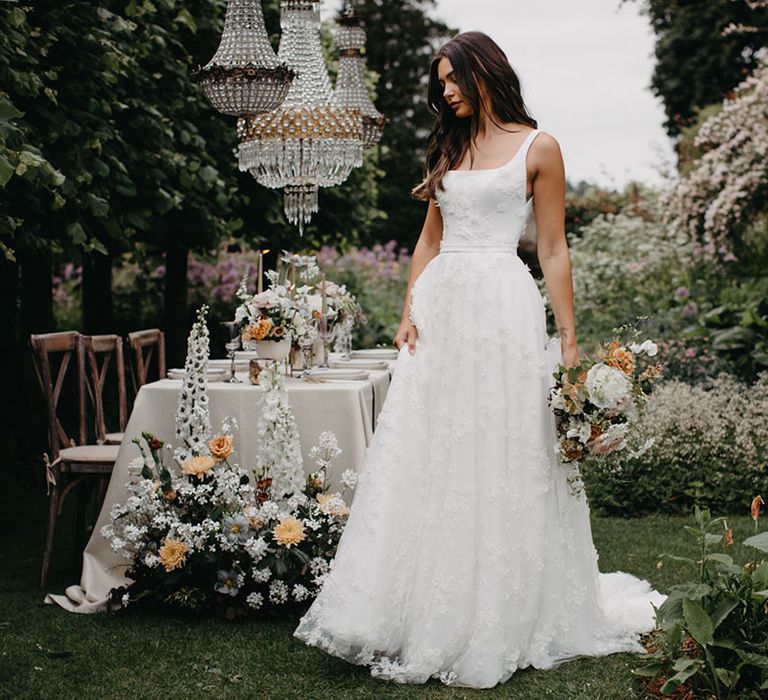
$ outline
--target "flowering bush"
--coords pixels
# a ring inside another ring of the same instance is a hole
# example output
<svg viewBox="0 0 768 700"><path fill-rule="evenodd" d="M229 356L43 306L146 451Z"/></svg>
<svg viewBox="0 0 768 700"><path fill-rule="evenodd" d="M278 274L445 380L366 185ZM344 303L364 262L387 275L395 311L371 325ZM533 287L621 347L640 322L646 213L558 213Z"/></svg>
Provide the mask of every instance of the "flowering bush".
<svg viewBox="0 0 768 700"><path fill-rule="evenodd" d="M615 340L599 348L596 362L584 358L574 367L566 368L561 364L555 374L555 383L551 390L549 400L555 414L558 437L559 458L564 463L573 463L568 478L572 493L577 496L584 489L577 464L587 456L602 457L624 448L631 423L636 420L647 399L642 384L647 386L660 375L659 365L647 364L641 368L642 359L656 355L657 347L650 339L638 344L634 342L625 344Z"/></svg>
<svg viewBox="0 0 768 700"><path fill-rule="evenodd" d="M768 458L768 374L764 373L754 385L746 385L727 373L694 386L678 380L660 382L650 395L647 405L627 437L627 449L600 459L586 459L582 465L583 478L593 506L609 514L631 515L658 511L675 512L686 511L695 503L725 512L736 512L746 500L765 483Z"/></svg>
<svg viewBox="0 0 768 700"><path fill-rule="evenodd" d="M695 253L724 260L734 259L734 234L757 212L765 212L765 196L768 192L768 166L765 161L768 147L768 50L763 50L755 70L723 102L722 109L701 123L693 144L704 151L687 174L673 187L664 194L660 203L665 220L673 230L685 233L697 246Z"/></svg>
<svg viewBox="0 0 768 700"><path fill-rule="evenodd" d="M579 235L569 235L577 328L581 341L590 343L609 336L619 319L629 319L654 314L654 323L645 326L655 337L663 337L662 331L667 325L666 318L675 309L681 309L682 305L675 294L677 289L690 286L688 278L691 247L684 234L674 234L654 220L625 213L601 215L581 229ZM540 283L542 293L547 294L543 278Z"/></svg>

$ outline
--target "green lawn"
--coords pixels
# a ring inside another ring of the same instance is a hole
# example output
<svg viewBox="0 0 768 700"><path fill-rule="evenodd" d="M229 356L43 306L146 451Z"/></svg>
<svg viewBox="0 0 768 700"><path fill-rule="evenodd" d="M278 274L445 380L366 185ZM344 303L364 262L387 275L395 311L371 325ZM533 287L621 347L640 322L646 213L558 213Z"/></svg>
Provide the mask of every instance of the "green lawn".
<svg viewBox="0 0 768 700"><path fill-rule="evenodd" d="M134 610L126 615L76 615L42 603L43 593L37 586L46 508L45 497L30 486L23 488L4 479L0 484L0 698L239 698L320 700L326 698L480 698L479 691L446 687L434 679L422 686L396 684L372 678L366 668L351 665L306 646L291 636L296 620L259 620L234 622L189 619ZM662 592L686 574L679 566L657 568L659 552L696 554L694 545L685 538L681 525L692 519L655 516L635 519L593 518L593 529L602 571L625 570L649 579ZM630 672L639 656L617 653L608 657L575 660L549 672L526 668L495 689L483 691L483 698L582 700L625 700L642 697ZM59 534L49 589L57 593L80 578L73 554L71 513L67 513ZM750 533L751 521L746 517L734 519L737 543Z"/></svg>

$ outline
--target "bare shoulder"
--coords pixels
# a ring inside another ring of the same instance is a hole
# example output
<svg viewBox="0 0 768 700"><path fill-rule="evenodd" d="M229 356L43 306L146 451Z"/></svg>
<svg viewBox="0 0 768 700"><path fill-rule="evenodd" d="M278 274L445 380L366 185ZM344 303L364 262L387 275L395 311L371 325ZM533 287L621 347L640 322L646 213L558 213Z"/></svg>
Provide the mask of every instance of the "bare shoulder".
<svg viewBox="0 0 768 700"><path fill-rule="evenodd" d="M539 130L540 132L533 141L530 147L528 157L528 162L530 169L536 171L549 168L562 168L563 164L563 158L559 142L556 138L547 132Z"/></svg>

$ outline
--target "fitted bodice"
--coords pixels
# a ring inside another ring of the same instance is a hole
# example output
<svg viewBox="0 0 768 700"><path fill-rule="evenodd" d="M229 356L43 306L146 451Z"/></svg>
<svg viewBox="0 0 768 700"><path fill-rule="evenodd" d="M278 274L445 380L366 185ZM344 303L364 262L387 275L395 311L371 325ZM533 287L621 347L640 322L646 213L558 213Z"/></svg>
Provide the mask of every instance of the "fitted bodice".
<svg viewBox="0 0 768 700"><path fill-rule="evenodd" d="M516 251L519 242L529 226L535 226L532 198L526 202L526 154L539 129L534 129L525 139L511 160L498 168L475 170L449 170L443 178L443 190L437 189L436 198L443 220L443 236L440 248L441 252L480 249L484 251L507 250Z"/></svg>

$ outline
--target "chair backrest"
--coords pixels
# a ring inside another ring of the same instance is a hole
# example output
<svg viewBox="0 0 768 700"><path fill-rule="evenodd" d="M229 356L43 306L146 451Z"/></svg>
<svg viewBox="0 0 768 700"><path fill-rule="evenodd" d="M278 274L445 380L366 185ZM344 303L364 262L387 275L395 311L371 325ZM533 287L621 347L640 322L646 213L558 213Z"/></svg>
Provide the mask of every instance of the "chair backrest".
<svg viewBox="0 0 768 700"><path fill-rule="evenodd" d="M158 328L139 331L133 332L128 335L128 341L131 353L133 385L136 392L147 382L148 371L152 361L152 357L156 354L156 362L159 380L166 377L166 368L164 334Z"/></svg>
<svg viewBox="0 0 768 700"><path fill-rule="evenodd" d="M107 432L104 405L104 390L108 380L110 366L114 358L114 369L117 398L117 419L120 432L124 431L127 420L127 398L123 346L122 339L117 334L105 335L83 336L83 342L85 357L87 388L94 409L95 429L96 442L100 444L105 441Z"/></svg>
<svg viewBox="0 0 768 700"><path fill-rule="evenodd" d="M76 331L42 334L32 334L29 339L36 376L46 402L47 414L50 461L57 459L62 448L86 443L86 423L84 354L82 347L82 336ZM77 443L68 435L62 424L59 414L59 403L67 376L74 374L77 406L78 426ZM58 368L53 370L57 361Z"/></svg>

